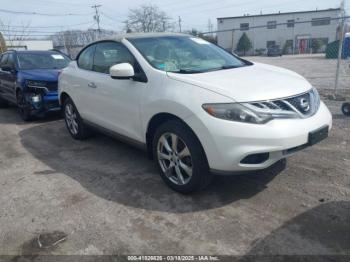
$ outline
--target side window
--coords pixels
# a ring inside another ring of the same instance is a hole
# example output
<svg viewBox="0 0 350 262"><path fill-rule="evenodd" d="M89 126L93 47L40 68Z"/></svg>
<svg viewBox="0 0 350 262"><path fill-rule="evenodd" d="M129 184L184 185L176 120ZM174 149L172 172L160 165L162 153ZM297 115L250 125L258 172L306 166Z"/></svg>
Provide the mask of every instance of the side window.
<svg viewBox="0 0 350 262"><path fill-rule="evenodd" d="M93 71L104 73L108 74L110 67L116 64L123 63L129 63L135 67L135 60L133 56L127 48L123 44L115 42L102 42L97 44L94 58Z"/></svg>
<svg viewBox="0 0 350 262"><path fill-rule="evenodd" d="M92 70L93 66L93 62L96 45L92 45L87 48L79 55L78 60L77 62L79 67L86 70Z"/></svg>
<svg viewBox="0 0 350 262"><path fill-rule="evenodd" d="M7 66L11 67L11 68L15 69L15 61L14 54L12 53L10 53L8 57L7 64Z"/></svg>
<svg viewBox="0 0 350 262"><path fill-rule="evenodd" d="M8 57L8 54L4 54L1 58L0 63L0 67L4 66L5 65L6 65Z"/></svg>

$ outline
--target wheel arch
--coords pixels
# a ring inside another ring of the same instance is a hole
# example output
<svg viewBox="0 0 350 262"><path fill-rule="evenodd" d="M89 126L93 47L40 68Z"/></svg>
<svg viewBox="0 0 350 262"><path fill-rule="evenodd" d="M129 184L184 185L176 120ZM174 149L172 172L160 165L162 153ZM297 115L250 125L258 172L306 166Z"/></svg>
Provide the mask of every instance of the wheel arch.
<svg viewBox="0 0 350 262"><path fill-rule="evenodd" d="M69 93L63 92L60 94L59 101L60 105L63 105L66 99L71 97L67 94Z"/></svg>
<svg viewBox="0 0 350 262"><path fill-rule="evenodd" d="M155 133L158 127L166 122L174 120L178 120L179 121L191 131L201 146L207 161L207 158L206 153L202 144L200 140L196 134L193 130L184 120L179 117L175 115L170 113L162 112L163 113L158 113L152 117L148 123L147 127L146 136L147 154L150 159L154 159L153 158L152 146Z"/></svg>

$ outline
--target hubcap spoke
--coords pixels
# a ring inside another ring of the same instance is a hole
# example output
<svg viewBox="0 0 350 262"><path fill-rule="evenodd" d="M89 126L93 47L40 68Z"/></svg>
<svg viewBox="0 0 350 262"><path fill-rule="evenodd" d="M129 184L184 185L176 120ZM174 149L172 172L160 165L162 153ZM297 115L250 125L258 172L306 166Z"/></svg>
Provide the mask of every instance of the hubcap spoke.
<svg viewBox="0 0 350 262"><path fill-rule="evenodd" d="M192 175L192 168L187 165L181 161L179 161L180 166L187 174L187 175L191 177Z"/></svg>
<svg viewBox="0 0 350 262"><path fill-rule="evenodd" d="M187 156L190 156L190 153L187 146L179 153L179 158L182 159Z"/></svg>
<svg viewBox="0 0 350 262"><path fill-rule="evenodd" d="M185 183L185 181L180 169L179 166L175 166L175 170L177 177L178 180L181 185L184 185Z"/></svg>
<svg viewBox="0 0 350 262"><path fill-rule="evenodd" d="M173 152L177 153L178 138L179 137L174 134L171 134L172 146L172 148Z"/></svg>
<svg viewBox="0 0 350 262"><path fill-rule="evenodd" d="M163 153L158 153L158 156L160 160L171 160L171 156L167 154Z"/></svg>
<svg viewBox="0 0 350 262"><path fill-rule="evenodd" d="M171 153L172 151L172 150L168 142L166 137L164 136L162 136L161 141L162 144L167 151L167 152Z"/></svg>

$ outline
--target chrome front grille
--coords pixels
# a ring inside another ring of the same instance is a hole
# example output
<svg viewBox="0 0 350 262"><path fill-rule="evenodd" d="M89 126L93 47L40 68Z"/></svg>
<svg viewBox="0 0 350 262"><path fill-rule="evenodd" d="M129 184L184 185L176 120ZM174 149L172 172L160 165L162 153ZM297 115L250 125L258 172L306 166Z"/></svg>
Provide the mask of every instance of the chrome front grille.
<svg viewBox="0 0 350 262"><path fill-rule="evenodd" d="M262 101L249 103L250 106L260 112L263 110L267 113L273 114L288 113L288 112L293 113L297 113L301 118L305 118L309 117L313 115L318 111L320 100L317 90L314 88L308 92L298 95L290 97L274 100Z"/></svg>

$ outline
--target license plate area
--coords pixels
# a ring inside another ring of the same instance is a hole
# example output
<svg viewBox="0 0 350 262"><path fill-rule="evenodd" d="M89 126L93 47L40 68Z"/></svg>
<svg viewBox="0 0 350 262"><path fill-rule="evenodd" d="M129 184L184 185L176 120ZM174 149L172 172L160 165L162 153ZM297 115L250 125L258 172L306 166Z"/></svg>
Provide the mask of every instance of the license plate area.
<svg viewBox="0 0 350 262"><path fill-rule="evenodd" d="M310 146L312 146L320 142L328 137L329 133L329 126L326 126L319 129L309 133L308 144Z"/></svg>

